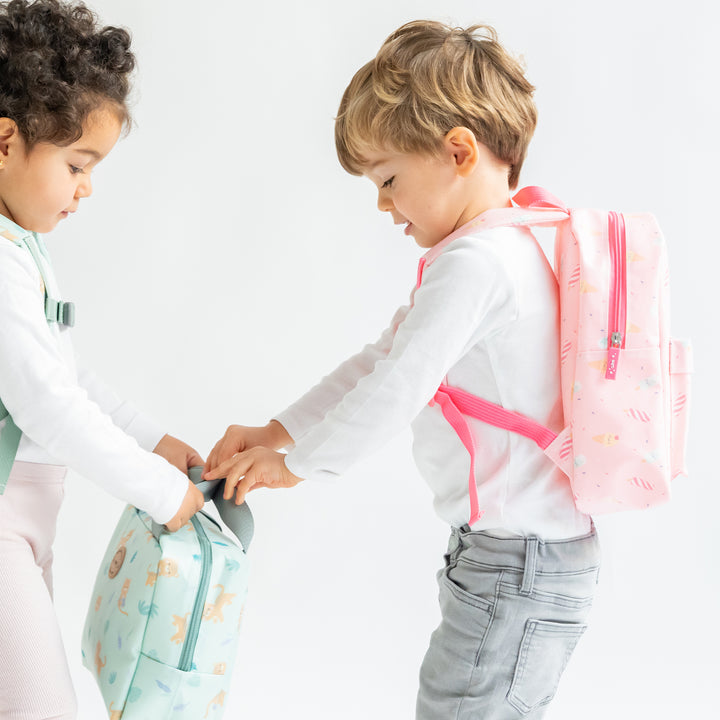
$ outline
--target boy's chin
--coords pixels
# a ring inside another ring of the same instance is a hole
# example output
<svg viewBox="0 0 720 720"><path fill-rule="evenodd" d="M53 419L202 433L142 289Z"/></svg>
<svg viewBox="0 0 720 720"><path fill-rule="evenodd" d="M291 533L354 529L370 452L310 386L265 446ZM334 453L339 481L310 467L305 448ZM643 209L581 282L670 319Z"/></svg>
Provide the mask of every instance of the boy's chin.
<svg viewBox="0 0 720 720"><path fill-rule="evenodd" d="M430 249L439 243L443 238L430 238L422 236L417 237L413 236L413 238L418 246L423 249Z"/></svg>

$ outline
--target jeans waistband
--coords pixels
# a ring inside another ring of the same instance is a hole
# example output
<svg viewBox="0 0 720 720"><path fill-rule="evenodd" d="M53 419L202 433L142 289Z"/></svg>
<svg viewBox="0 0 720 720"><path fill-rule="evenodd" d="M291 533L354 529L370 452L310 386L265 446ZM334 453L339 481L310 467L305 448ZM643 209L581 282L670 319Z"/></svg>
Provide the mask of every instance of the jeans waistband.
<svg viewBox="0 0 720 720"><path fill-rule="evenodd" d="M599 543L594 526L588 535L558 540L544 540L535 536L521 537L502 537L495 535L490 531L473 531L466 527L452 529L450 554L454 554L462 549L477 548L478 554L473 558L473 562L509 570L517 570L529 578L537 574L574 574L586 572L599 567L600 561Z"/></svg>

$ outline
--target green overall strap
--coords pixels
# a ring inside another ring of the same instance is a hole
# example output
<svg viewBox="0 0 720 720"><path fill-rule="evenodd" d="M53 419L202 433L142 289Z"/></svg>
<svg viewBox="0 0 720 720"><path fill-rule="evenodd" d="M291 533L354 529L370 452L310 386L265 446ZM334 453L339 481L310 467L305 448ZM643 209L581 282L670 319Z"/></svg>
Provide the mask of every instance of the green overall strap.
<svg viewBox="0 0 720 720"><path fill-rule="evenodd" d="M50 297L47 290L48 280L44 270L44 264L41 258L41 254L49 265L49 256L43 242L36 233L32 233L32 237L28 235L22 238L22 243L28 250L32 256L41 275L45 291L45 315L48 322L56 322L73 328L75 322L75 305L71 302L64 302Z"/></svg>
<svg viewBox="0 0 720 720"><path fill-rule="evenodd" d="M0 495L4 494L5 489L15 458L22 433L15 423L2 402L0 400Z"/></svg>

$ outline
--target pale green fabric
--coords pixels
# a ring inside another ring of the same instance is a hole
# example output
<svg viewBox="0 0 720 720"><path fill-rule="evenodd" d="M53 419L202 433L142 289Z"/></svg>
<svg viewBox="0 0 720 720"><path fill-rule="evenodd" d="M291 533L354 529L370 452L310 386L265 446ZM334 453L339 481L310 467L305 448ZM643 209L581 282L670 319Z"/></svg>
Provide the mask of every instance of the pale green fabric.
<svg viewBox="0 0 720 720"><path fill-rule="evenodd" d="M240 620L247 591L249 564L243 548L222 532L218 524L202 512L176 533L163 532L146 513L128 505L119 521L102 562L93 591L82 640L83 662L96 678L111 718L138 720L172 718L176 720L218 719L222 716L238 645Z"/></svg>

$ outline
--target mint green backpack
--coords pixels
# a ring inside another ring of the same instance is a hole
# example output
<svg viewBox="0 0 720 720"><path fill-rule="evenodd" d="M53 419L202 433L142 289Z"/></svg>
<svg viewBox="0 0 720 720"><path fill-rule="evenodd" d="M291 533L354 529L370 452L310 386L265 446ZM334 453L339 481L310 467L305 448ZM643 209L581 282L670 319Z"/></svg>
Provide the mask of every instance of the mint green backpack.
<svg viewBox="0 0 720 720"><path fill-rule="evenodd" d="M221 526L205 512L199 512L183 528L171 534L144 512L128 505L121 516L102 561L91 598L82 639L83 662L96 678L111 720L217 720L222 717L238 645L240 621L247 592L249 565L246 554L253 532L253 517L246 504L239 506L222 498L224 481L200 482L201 468L192 468L190 475L208 501L213 499L224 523L233 531L239 543L222 531Z"/></svg>
<svg viewBox="0 0 720 720"><path fill-rule="evenodd" d="M41 255L50 266L49 256L42 240L36 233L26 231L5 217L0 215L0 235L15 244L19 249L29 252L33 259L41 276L44 290L45 316L49 323L57 323L71 327L75 324L75 307L73 303L60 301L49 297L47 290L48 280L41 259ZM16 455L22 433L15 423L0 399L0 496L4 493Z"/></svg>

